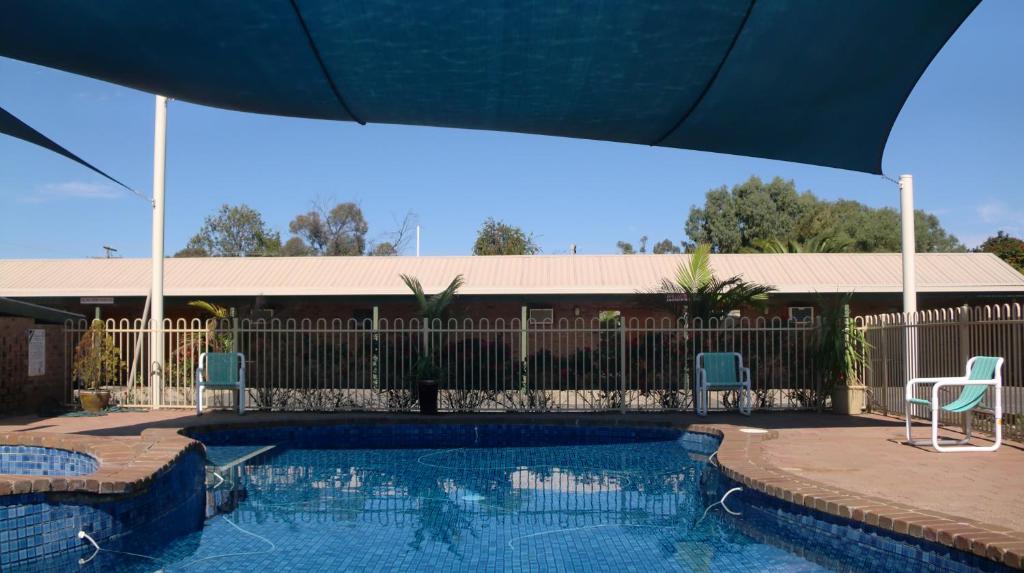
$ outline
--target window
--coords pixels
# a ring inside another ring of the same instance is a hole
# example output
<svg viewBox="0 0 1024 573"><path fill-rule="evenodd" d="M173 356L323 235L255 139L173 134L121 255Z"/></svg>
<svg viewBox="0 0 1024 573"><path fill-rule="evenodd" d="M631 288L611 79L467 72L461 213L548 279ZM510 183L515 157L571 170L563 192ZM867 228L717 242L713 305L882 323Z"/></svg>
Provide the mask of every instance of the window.
<svg viewBox="0 0 1024 573"><path fill-rule="evenodd" d="M532 324L551 325L554 321L554 314L552 308L531 308L528 312L528 321Z"/></svg>
<svg viewBox="0 0 1024 573"><path fill-rule="evenodd" d="M795 306L793 307L788 307L789 321L792 322L801 323L812 322L814 318L814 308L810 306Z"/></svg>

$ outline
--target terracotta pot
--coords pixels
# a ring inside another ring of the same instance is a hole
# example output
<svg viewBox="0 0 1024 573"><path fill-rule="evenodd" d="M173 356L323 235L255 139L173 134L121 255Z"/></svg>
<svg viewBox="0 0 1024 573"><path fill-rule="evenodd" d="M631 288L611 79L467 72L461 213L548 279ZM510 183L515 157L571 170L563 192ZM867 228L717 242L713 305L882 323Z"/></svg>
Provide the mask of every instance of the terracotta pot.
<svg viewBox="0 0 1024 573"><path fill-rule="evenodd" d="M82 409L87 412L94 413L102 412L109 406L111 395L109 391L101 390L79 390L79 399Z"/></svg>
<svg viewBox="0 0 1024 573"><path fill-rule="evenodd" d="M420 413L430 415L434 415L438 414L438 386L436 381L432 380L420 380L416 382Z"/></svg>
<svg viewBox="0 0 1024 573"><path fill-rule="evenodd" d="M832 409L834 413L846 415L856 415L862 413L866 408L866 386L862 385L847 386L843 385L837 385L832 392Z"/></svg>

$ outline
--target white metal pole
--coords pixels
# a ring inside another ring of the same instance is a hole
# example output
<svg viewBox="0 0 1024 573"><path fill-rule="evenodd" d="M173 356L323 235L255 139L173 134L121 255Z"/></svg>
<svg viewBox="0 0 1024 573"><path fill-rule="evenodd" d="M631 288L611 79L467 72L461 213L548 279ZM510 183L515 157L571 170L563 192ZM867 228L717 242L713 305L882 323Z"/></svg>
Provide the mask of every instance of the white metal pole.
<svg viewBox="0 0 1024 573"><path fill-rule="evenodd" d="M906 378L917 377L916 327L917 297L916 287L915 254L916 249L913 189L913 179L911 174L902 174L899 179L901 214L901 221L903 288L903 310L906 327Z"/></svg>
<svg viewBox="0 0 1024 573"><path fill-rule="evenodd" d="M151 357L150 383L153 408L159 408L161 399L160 392L164 375L164 340L162 328L164 317L164 244L165 198L166 133L167 111L167 98L157 94L155 101L154 159L153 170L152 262L150 351Z"/></svg>
<svg viewBox="0 0 1024 573"><path fill-rule="evenodd" d="M899 183L901 202L901 226L903 277L903 313L910 313L916 312L917 306L915 265L915 252L916 248L913 188L913 175L905 174L900 176Z"/></svg>
<svg viewBox="0 0 1024 573"><path fill-rule="evenodd" d="M420 255L420 227L418 224L416 227L416 256L419 257Z"/></svg>

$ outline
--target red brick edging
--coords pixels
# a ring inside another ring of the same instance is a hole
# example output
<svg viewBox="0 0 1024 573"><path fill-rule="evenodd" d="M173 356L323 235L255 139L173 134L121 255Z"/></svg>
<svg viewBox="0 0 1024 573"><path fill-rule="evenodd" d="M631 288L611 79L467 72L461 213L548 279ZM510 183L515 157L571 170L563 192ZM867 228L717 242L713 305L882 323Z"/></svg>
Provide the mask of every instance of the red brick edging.
<svg viewBox="0 0 1024 573"><path fill-rule="evenodd" d="M87 454L99 460L99 470L84 476L44 476L0 474L0 495L59 492L102 494L130 494L143 489L158 475L169 468L183 455L190 450L204 447L198 442L181 435L177 429L148 429L143 432L140 439L124 440L108 437L37 432L10 432L0 434L0 444L34 446L59 449Z"/></svg>
<svg viewBox="0 0 1024 573"><path fill-rule="evenodd" d="M723 439L717 457L723 472L730 478L762 493L818 511L864 523L897 533L938 543L993 560L1015 569L1024 569L1024 533L1011 528L989 524L935 511L916 508L912 506L862 494L820 483L774 467L766 460L763 442L780 438L777 430L759 434L744 433L734 426L716 426L692 425L689 430L721 435Z"/></svg>

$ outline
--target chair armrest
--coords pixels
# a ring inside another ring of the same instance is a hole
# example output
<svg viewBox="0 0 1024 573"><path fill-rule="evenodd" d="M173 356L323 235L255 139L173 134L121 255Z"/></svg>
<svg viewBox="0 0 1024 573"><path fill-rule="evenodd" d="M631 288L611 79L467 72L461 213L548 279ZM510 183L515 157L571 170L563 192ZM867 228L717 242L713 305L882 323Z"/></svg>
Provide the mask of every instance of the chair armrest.
<svg viewBox="0 0 1024 573"><path fill-rule="evenodd" d="M967 378L963 376L958 376L956 377L927 377L915 378L908 381L908 385L913 384L932 384L950 381L967 380Z"/></svg>

